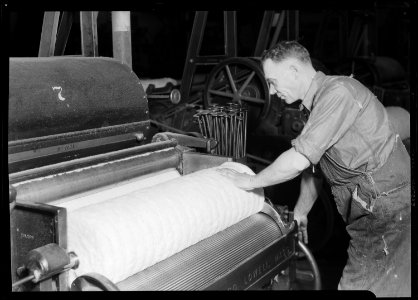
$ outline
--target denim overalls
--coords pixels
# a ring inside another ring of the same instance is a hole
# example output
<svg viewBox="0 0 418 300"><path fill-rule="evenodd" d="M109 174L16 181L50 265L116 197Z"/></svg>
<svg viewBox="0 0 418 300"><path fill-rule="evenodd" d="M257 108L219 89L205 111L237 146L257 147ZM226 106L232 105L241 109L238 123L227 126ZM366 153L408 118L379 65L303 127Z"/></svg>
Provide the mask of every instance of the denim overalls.
<svg viewBox="0 0 418 300"><path fill-rule="evenodd" d="M343 272L338 288L345 290L370 290L377 296L411 296L411 222L410 216L411 206L410 171L410 157L398 135L392 152L383 166L371 172L350 169L338 163L327 151L320 161L320 167L331 186L338 210L347 224L346 229L351 238L348 250L348 260Z"/></svg>

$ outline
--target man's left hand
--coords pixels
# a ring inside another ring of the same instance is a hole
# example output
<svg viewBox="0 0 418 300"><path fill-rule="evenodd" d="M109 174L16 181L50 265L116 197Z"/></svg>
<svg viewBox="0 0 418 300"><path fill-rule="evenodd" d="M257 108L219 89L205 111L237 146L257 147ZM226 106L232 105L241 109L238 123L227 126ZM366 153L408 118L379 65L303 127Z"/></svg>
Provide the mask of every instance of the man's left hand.
<svg viewBox="0 0 418 300"><path fill-rule="evenodd" d="M220 173L223 176L229 179L236 186L244 190L251 190L255 187L252 186L254 175L250 175L245 173L241 173L229 168L219 168L215 170Z"/></svg>

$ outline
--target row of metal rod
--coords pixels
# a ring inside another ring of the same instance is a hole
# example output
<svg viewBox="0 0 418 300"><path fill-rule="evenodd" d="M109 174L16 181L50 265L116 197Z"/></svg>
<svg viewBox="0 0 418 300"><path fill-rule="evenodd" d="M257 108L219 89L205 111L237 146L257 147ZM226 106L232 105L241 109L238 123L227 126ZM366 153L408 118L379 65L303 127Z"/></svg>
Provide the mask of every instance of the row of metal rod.
<svg viewBox="0 0 418 300"><path fill-rule="evenodd" d="M246 154L247 122L248 109L236 103L227 103L226 107L215 104L212 104L207 110L198 110L194 117L199 126L200 131L203 136L207 138L211 138L217 140L217 145L214 150L214 154L236 158L243 158Z"/></svg>

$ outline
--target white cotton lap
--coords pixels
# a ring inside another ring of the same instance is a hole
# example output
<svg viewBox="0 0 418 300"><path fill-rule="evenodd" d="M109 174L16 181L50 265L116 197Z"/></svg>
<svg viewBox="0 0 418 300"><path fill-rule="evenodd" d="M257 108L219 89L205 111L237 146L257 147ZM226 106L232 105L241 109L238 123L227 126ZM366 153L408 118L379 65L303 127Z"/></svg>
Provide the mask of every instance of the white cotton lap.
<svg viewBox="0 0 418 300"><path fill-rule="evenodd" d="M158 185L158 176L154 177L156 185L142 188L104 201L68 211L67 222L68 250L73 251L78 255L80 262L79 268L70 273L70 282L76 277L86 273L94 272L103 275L115 283L119 282L136 273L238 222L262 209L264 198L262 190L245 191L238 188L212 168L168 180ZM233 168L238 171L254 174L249 168L239 163L228 162L220 166Z"/></svg>

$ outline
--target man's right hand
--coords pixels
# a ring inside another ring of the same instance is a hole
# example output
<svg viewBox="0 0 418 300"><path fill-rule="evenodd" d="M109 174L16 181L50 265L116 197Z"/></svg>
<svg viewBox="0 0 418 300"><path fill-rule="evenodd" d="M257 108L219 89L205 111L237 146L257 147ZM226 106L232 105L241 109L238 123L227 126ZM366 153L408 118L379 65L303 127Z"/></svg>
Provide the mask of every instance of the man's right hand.
<svg viewBox="0 0 418 300"><path fill-rule="evenodd" d="M308 233L307 231L308 219L306 214L299 214L295 213L294 215L294 219L297 221L298 225L298 239L306 244L308 244Z"/></svg>

